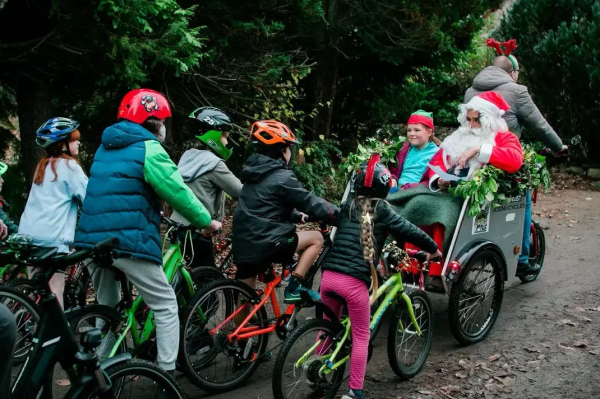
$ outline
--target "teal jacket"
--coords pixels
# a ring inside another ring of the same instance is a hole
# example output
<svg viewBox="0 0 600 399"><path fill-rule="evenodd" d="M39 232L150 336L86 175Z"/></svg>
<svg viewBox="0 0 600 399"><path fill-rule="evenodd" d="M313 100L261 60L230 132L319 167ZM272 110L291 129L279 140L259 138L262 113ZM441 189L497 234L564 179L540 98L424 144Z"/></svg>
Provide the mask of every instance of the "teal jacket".
<svg viewBox="0 0 600 399"><path fill-rule="evenodd" d="M75 239L75 247L88 248L110 237L117 237L120 241L120 246L117 251L117 255L148 260L162 265L162 256L160 232L161 198L165 201L197 228L204 228L210 225L211 217L202 204L185 184L177 168L155 136L140 125L127 121L123 121L105 129L102 138L102 144L95 155Z"/></svg>

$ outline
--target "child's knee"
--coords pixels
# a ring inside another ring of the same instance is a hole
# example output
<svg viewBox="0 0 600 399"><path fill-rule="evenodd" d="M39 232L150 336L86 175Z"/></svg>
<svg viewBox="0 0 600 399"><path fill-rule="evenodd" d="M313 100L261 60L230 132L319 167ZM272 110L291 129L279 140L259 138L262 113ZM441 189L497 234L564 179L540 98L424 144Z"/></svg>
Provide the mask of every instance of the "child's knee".
<svg viewBox="0 0 600 399"><path fill-rule="evenodd" d="M323 235L321 233L315 232L316 233L314 239L314 243L313 245L317 246L320 248L322 248L324 241Z"/></svg>

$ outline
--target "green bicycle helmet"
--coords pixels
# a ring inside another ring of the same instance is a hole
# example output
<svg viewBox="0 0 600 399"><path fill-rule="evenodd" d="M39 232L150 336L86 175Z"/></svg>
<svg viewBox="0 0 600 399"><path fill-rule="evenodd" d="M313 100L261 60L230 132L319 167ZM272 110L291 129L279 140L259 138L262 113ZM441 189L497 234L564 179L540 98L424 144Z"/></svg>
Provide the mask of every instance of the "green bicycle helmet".
<svg viewBox="0 0 600 399"><path fill-rule="evenodd" d="M2 162L0 162L0 176L4 174L7 170L8 169L8 165Z"/></svg>
<svg viewBox="0 0 600 399"><path fill-rule="evenodd" d="M224 160L227 160L232 154L233 150L225 146L221 141L222 132L232 130L232 125L230 119L226 114L219 109L212 107L203 107L197 109L190 114L190 126L197 138Z"/></svg>

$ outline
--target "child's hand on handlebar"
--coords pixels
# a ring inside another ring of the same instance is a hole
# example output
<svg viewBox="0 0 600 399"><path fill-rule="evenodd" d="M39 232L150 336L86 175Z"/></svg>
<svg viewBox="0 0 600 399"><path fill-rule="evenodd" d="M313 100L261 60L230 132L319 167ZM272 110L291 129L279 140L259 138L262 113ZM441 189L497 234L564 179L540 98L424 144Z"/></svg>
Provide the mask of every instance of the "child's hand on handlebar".
<svg viewBox="0 0 600 399"><path fill-rule="evenodd" d="M201 230L201 233L206 236L221 229L222 227L222 223L218 221L214 220L212 220L210 225L206 228Z"/></svg>
<svg viewBox="0 0 600 399"><path fill-rule="evenodd" d="M433 259L441 258L442 256L442 254L439 249L435 252L435 253L427 255L427 261L429 261Z"/></svg>
<svg viewBox="0 0 600 399"><path fill-rule="evenodd" d="M306 214L302 212L300 212L300 217L301 223L307 223L308 219L309 219L309 215Z"/></svg>

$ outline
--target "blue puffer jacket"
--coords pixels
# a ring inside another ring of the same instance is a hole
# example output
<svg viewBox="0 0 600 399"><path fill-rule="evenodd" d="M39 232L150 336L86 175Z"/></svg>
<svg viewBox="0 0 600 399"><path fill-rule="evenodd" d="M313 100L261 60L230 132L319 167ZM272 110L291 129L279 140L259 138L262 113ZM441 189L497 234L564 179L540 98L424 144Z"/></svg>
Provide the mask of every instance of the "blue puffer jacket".
<svg viewBox="0 0 600 399"><path fill-rule="evenodd" d="M197 228L206 228L211 222L210 215L186 185L177 169L154 135L140 125L127 121L123 121L105 129L102 138L102 144L95 155L75 239L75 247L88 248L108 238L116 237L121 241L117 253L122 256L143 259L162 265L162 257L160 231L160 197L166 201Z"/></svg>

